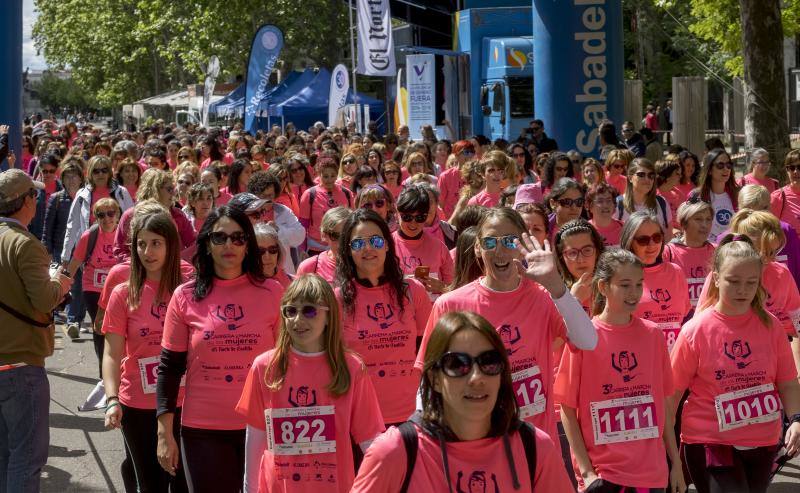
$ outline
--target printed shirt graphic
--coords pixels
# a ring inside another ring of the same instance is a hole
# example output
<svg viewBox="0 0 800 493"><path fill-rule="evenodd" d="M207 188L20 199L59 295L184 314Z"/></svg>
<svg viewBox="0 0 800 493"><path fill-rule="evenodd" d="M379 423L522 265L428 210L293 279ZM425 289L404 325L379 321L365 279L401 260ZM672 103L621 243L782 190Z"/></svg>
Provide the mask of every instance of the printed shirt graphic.
<svg viewBox="0 0 800 493"><path fill-rule="evenodd" d="M214 279L210 293L200 301L193 301L193 282L179 286L174 293L167 310L162 346L170 351L187 352L186 394L181 423L186 426L207 429L232 430L245 428L245 420L235 412L234 407L239 398L249 369L255 357L273 347L279 326L280 297L283 289L276 281L267 280L260 284L253 284L246 274L231 280Z"/></svg>
<svg viewBox="0 0 800 493"><path fill-rule="evenodd" d="M665 247L663 255L664 260L673 263L681 268L688 284L689 299L692 307L696 307L706 279L711 271L711 266L715 249L714 245L708 242L700 247L694 248L678 243L668 243Z"/></svg>
<svg viewBox="0 0 800 493"><path fill-rule="evenodd" d="M329 249L315 256L310 257L302 261L298 267L297 272L297 276L305 274L313 273L317 274L330 283L333 283L335 278L336 260Z"/></svg>
<svg viewBox="0 0 800 493"><path fill-rule="evenodd" d="M149 280L144 283L138 308L132 311L129 307L127 298L129 293L128 283L119 284L113 291L110 297L103 322L103 332L117 334L125 338L125 350L121 365L120 385L118 391L120 402L124 405L140 409L156 409L156 371L160 358L163 327L167 310L167 302L155 302L159 284ZM184 392L181 386L178 398L178 407L182 406Z"/></svg>
<svg viewBox="0 0 800 493"><path fill-rule="evenodd" d="M713 243L717 243L721 238L720 234L729 229L731 220L735 212L731 198L727 193L718 194L710 192L711 203L714 212L712 225L708 240Z"/></svg>
<svg viewBox="0 0 800 493"><path fill-rule="evenodd" d="M781 220L786 222L792 226L796 231L800 231L800 194L793 191L791 186L788 185L771 193L770 208L773 213Z"/></svg>
<svg viewBox="0 0 800 493"><path fill-rule="evenodd" d="M663 488L667 486L668 470L663 458L667 453L661 436L665 422L665 397L673 394L672 373L666 343L660 329L655 324L633 317L629 324L622 326L606 324L596 317L592 320L598 332L598 345L593 351L584 351L566 347L554 386L554 397L557 402L575 409L588 454L595 469L600 477L617 484L642 488ZM648 468L630 467L638 463L648 463ZM580 474L576 474L580 488L584 487ZM573 465L576 471L578 466L573 455Z"/></svg>
<svg viewBox="0 0 800 493"><path fill-rule="evenodd" d="M794 337L800 329L800 294L791 274L786 266L774 261L763 268L761 280L762 287L766 293L765 308L778 319L786 334ZM713 276L708 276L699 299L701 305L707 297L709 287Z"/></svg>
<svg viewBox="0 0 800 493"><path fill-rule="evenodd" d="M533 485L529 476L524 448L518 432L510 437L511 451L521 488L515 491L502 438L487 438L478 440L446 443L450 484L454 493L510 493L516 491L532 491L552 493L574 492L561 459L560 451L549 436L541 430L536 429L536 466ZM396 493L406 474L406 453L399 430L393 426L375 441L367 452L352 490L353 493ZM448 492L448 485L442 463L442 453L438 440L418 431L419 449L413 473L409 485L409 492Z"/></svg>
<svg viewBox="0 0 800 493"><path fill-rule="evenodd" d="M656 323L662 331L670 351L680 330L682 323L691 309L687 281L680 267L669 262L663 262L655 266L644 268L644 274L643 293L634 316Z"/></svg>
<svg viewBox="0 0 800 493"><path fill-rule="evenodd" d="M396 423L405 421L414 411L416 394L419 384L419 374L413 371L416 352L416 338L422 336L431 310L431 303L424 287L414 279L406 279L409 288L402 314L396 296L387 284L369 288L355 282L356 296L352 312L343 308L343 336L347 346L361 356L367 367L376 390L384 423ZM341 292L337 289L337 297L341 305Z"/></svg>
<svg viewBox="0 0 800 493"><path fill-rule="evenodd" d="M452 260L445 244L428 233L423 233L419 239L407 239L402 237L399 232L393 233L396 254L404 275L413 277L416 267L425 266L430 268L430 277L438 279L449 285L452 281L454 276L454 268Z"/></svg>
<svg viewBox="0 0 800 493"><path fill-rule="evenodd" d="M259 491L270 492L301 492L316 493L324 491L348 492L354 480L354 466L351 444L351 435L357 444L374 438L384 431L383 420L372 383L360 360L352 354L346 354L346 361L351 379L350 387L344 395L335 397L325 390L332 377L325 353L306 355L290 350L288 354L289 364L283 385L276 393L266 388L265 375L276 351L272 350L257 357L250 370L236 409L246 420L249 426L265 431L271 438L260 462ZM328 452L307 452L307 450L336 450ZM268 430L267 414L271 417Z"/></svg>
<svg viewBox="0 0 800 493"><path fill-rule="evenodd" d="M558 337L567 340L566 329L563 319L548 294L537 284L524 278L516 289L508 292L492 291L481 284L481 278L456 290L442 295L434 304L415 365L420 370L424 367L425 349L431 334L440 316L451 311L472 311L486 318L497 330L508 352L517 401L521 409L521 417L549 433L556 440L555 409L552 404L553 358L552 343Z"/></svg>
<svg viewBox="0 0 800 493"><path fill-rule="evenodd" d="M690 394L682 410L681 440L686 443L720 444L753 447L769 446L777 443L781 433L781 420L779 414L770 419L774 407L781 408L776 392L778 384L798 377L788 340L777 319L772 316L773 328L765 327L752 310L741 316L726 316L710 308L697 314L683 327L671 355L674 383L676 390L689 388ZM766 420L746 425L747 417ZM736 393L752 395L736 397ZM773 387L772 393L765 387Z"/></svg>
<svg viewBox="0 0 800 493"><path fill-rule="evenodd" d="M90 232L87 230L82 234L76 246L73 256L74 260L84 261L86 262L83 268L82 287L84 291L95 292L100 293L110 270L117 262L117 260L113 253L113 246L116 230L109 232L104 232L101 228L98 232L97 240L91 258L86 259Z"/></svg>

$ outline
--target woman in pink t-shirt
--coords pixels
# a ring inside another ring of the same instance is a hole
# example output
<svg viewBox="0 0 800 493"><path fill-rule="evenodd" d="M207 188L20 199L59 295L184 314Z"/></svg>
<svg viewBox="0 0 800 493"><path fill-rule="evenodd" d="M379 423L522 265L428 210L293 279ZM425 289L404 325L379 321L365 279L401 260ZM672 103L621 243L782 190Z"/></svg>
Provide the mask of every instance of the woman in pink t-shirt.
<svg viewBox="0 0 800 493"><path fill-rule="evenodd" d="M245 491L266 493L295 492L319 492L321 486L317 478L325 478L324 491L349 492L354 478L354 462L351 439L365 452L373 439L385 430L374 388L363 362L354 354L345 350L338 304L330 284L315 274L299 276L286 291L281 301L281 324L276 348L256 357L251 367L236 409L247 421L245 477Z"/></svg>
<svg viewBox="0 0 800 493"><path fill-rule="evenodd" d="M663 259L680 267L686 277L691 305L695 307L710 269L715 246L707 241L712 222L713 209L711 205L702 201L694 201L682 203L677 212L677 219L682 231L681 235L665 246L663 254Z"/></svg>
<svg viewBox="0 0 800 493"><path fill-rule="evenodd" d="M479 173L483 176L484 186L485 188L469 200L467 205L482 205L488 207L494 207L498 205L504 185L509 183L516 184L518 173L516 163L504 151L490 151L483 156L478 165Z"/></svg>
<svg viewBox="0 0 800 493"><path fill-rule="evenodd" d="M787 185L771 193L771 203L770 207L772 211L779 219L788 223L797 231L800 231L800 149L794 149L786 154L783 167L786 173L788 180Z"/></svg>
<svg viewBox="0 0 800 493"><path fill-rule="evenodd" d="M657 194L665 199L670 209L670 216L672 219L668 227L671 229L679 226L677 219L677 211L679 206L686 201L687 197L678 187L682 176L681 168L678 160L676 154L669 154L666 159L656 161L654 164L656 175Z"/></svg>
<svg viewBox="0 0 800 493"><path fill-rule="evenodd" d="M552 440L545 432L521 421L512 382L511 369L503 342L491 324L481 316L467 312L452 312L444 315L438 320L429 340L422 370L421 395L423 410L398 428L393 427L373 442L366 454L352 489L354 493L456 492L471 491L504 492L514 491L558 493L574 491L562 465L559 452ZM415 454L405 447L408 442L415 443Z"/></svg>
<svg viewBox="0 0 800 493"><path fill-rule="evenodd" d="M322 223L320 228L322 243L328 245L329 249L319 254L308 258L302 261L298 267L296 273L298 276L311 273L318 274L331 284L334 284L336 269L336 261L339 249L339 241L345 222L352 211L345 207L336 207L327 211L323 217Z"/></svg>
<svg viewBox="0 0 800 493"><path fill-rule="evenodd" d="M644 265L644 284L642 296L636 311L636 316L656 323L663 333L670 351L679 332L691 309L687 280L681 268L673 263L663 261L664 235L662 226L655 216L643 211L633 213L624 226L621 237L621 247L635 254Z"/></svg>
<svg viewBox="0 0 800 493"><path fill-rule="evenodd" d="M600 256L592 284L595 295L593 321L598 333L598 345L593 351L582 351L567 347L564 352L554 387L555 400L560 403L562 420L572 452L573 464L581 491L662 491L671 483L673 491L682 492L686 489L672 419L672 374L669 357L664 339L657 326L632 315L642 292L643 268L639 259L627 250L613 249ZM667 454L671 462L671 471L667 467Z"/></svg>
<svg viewBox="0 0 800 493"><path fill-rule="evenodd" d="M559 270L567 287L589 315L592 299L592 280L597 260L604 250L603 239L590 223L583 219L577 219L567 223L559 229L555 237L555 246Z"/></svg>
<svg viewBox="0 0 800 493"><path fill-rule="evenodd" d="M562 178L555 184L546 198L546 202L549 208L552 212L550 219L550 239L553 240L557 231L565 224L570 221L580 218L584 208L586 190L584 186L572 178Z"/></svg>
<svg viewBox="0 0 800 493"><path fill-rule="evenodd" d="M784 440L787 455L792 456L800 450L800 386L786 335L777 319L766 311L760 283L763 268L761 256L747 237L727 236L715 252L709 296L698 304L698 313L686 324L678 337L671 355L676 400L689 390L689 396L681 413L681 430L682 452L691 478L699 493L719 493L731 491L766 492L781 435L783 414L789 417L790 424Z"/></svg>
<svg viewBox="0 0 800 493"><path fill-rule="evenodd" d="M414 358L430 312L431 304L424 286L414 278L404 279L392 236L385 222L373 210L358 209L345 221L337 259L337 298L343 308L344 338L348 346L364 360L376 389L385 424L401 423L414 411L415 397L419 379L413 368Z"/></svg>
<svg viewBox="0 0 800 493"><path fill-rule="evenodd" d="M178 447L172 432L176 401L182 376L186 373L186 388L181 421L181 447L189 489L233 493L240 491L243 476L246 420L235 411L249 368L256 356L274 347L279 320L280 300L283 289L276 281L264 278L261 257L250 220L240 209L222 205L208 217L199 234L195 258L196 280L183 284L176 289L167 309L157 383L158 447L159 464L172 475L178 466Z"/></svg>
<svg viewBox="0 0 800 493"><path fill-rule="evenodd" d="M771 177L767 176L771 166L769 154L764 148L757 148L752 151L750 159L751 168L749 173L743 176L739 183L740 187L751 184L764 186L771 193L775 191L778 187L778 181Z"/></svg>
<svg viewBox="0 0 800 493"><path fill-rule="evenodd" d="M625 194L628 182L627 177L627 169L635 157L628 149L614 149L608 153L605 161L606 171L606 182L615 188L620 196Z"/></svg>
<svg viewBox="0 0 800 493"><path fill-rule="evenodd" d="M590 218L589 222L602 237L605 246L619 246L619 242L623 224L622 222L613 218L615 208L617 193L616 189L607 183L602 183L598 185L590 187L586 194L586 209Z"/></svg>
<svg viewBox="0 0 800 493"><path fill-rule="evenodd" d="M320 180L320 184L306 190L303 194L300 201L300 214L298 218L307 231L308 251L310 255L318 254L327 249L326 245L321 244L320 225L325 212L330 209L337 206L352 207L353 197L352 192L336 183L338 168L334 161L322 160L317 165L318 176Z"/></svg>
<svg viewBox="0 0 800 493"><path fill-rule="evenodd" d="M108 429L121 428L138 485L142 491L187 491L186 480L182 467L172 476L161 468L157 459L156 380L164 321L169 301L175 288L182 282L179 239L176 227L169 213L163 211L135 220L131 236L132 245L129 280L115 287L106 306L103 327L105 338L105 351L103 359L104 383L108 403L105 413L105 424ZM180 392L172 429L175 440L180 440L180 407L183 396Z"/></svg>
<svg viewBox="0 0 800 493"><path fill-rule="evenodd" d="M284 259L288 257L288 252L280 241L278 231L271 225L263 223L255 223L254 229L261 257L264 275L266 278L276 280L284 289L288 287L293 278L284 271L283 264Z"/></svg>
<svg viewBox="0 0 800 493"><path fill-rule="evenodd" d="M687 150L683 150L678 156L681 167L681 180L677 187L682 192L688 197L691 192L697 187L700 173L700 168L699 161L696 155Z"/></svg>
<svg viewBox="0 0 800 493"><path fill-rule="evenodd" d="M402 190L403 186L401 182L401 168L398 163L392 160L384 162L381 169L381 176L383 180L382 184L392 195L395 200L399 195Z"/></svg>

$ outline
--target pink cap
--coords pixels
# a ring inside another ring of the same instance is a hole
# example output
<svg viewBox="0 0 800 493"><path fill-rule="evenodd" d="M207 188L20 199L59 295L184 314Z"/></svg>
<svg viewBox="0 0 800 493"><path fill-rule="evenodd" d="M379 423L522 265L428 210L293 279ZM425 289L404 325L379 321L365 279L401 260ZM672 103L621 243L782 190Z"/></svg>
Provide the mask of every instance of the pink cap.
<svg viewBox="0 0 800 493"><path fill-rule="evenodd" d="M540 183L533 184L522 184L517 189L515 197L514 208L521 204L538 203L542 203L544 201Z"/></svg>

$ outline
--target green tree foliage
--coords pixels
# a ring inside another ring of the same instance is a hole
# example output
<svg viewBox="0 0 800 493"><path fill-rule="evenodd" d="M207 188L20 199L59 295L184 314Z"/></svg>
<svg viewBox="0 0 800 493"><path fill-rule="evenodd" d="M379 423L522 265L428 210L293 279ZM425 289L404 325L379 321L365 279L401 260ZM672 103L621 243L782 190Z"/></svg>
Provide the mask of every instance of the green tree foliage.
<svg viewBox="0 0 800 493"><path fill-rule="evenodd" d="M97 107L97 101L86 91L79 86L70 78L61 78L50 72L45 72L41 80L31 84L30 89L36 93L43 107L55 111L65 107L85 110Z"/></svg>
<svg viewBox="0 0 800 493"><path fill-rule="evenodd" d="M105 106L119 105L189 83L202 82L204 65L212 54L220 58L221 79L246 73L246 66L253 35L262 24L271 23L283 29L286 42L281 58L288 70L294 60L310 58L317 64L330 67L337 63L348 41L346 3L328 0L271 0L267 2L255 0L197 0L176 2L168 0L34 0L40 14L33 28L33 37L48 63L55 67L70 67L77 84L97 95L98 102Z"/></svg>

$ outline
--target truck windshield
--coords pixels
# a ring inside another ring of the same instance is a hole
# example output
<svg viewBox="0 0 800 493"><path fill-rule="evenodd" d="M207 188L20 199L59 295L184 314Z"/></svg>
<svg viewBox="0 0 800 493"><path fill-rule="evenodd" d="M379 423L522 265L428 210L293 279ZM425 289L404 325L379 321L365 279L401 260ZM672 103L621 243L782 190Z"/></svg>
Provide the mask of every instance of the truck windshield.
<svg viewBox="0 0 800 493"><path fill-rule="evenodd" d="M508 77L507 82L509 89L510 108L511 118L521 118L532 117L534 113L533 83L531 78L525 77Z"/></svg>

